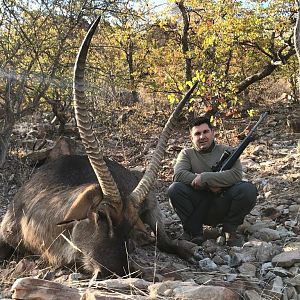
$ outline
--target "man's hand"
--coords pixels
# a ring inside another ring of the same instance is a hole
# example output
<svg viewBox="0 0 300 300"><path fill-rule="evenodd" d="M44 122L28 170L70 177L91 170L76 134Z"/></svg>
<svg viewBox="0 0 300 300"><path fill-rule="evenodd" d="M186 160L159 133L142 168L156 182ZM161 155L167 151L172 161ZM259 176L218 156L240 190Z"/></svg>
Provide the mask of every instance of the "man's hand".
<svg viewBox="0 0 300 300"><path fill-rule="evenodd" d="M202 186L201 178L201 174L197 174L197 175L193 181L192 180L191 186L195 189L200 189Z"/></svg>
<svg viewBox="0 0 300 300"><path fill-rule="evenodd" d="M201 174L197 174L194 180L192 181L191 186L195 189L199 189L204 187L204 183L203 185L201 178ZM220 187L211 186L207 186L210 191L217 194L218 192L219 194L222 190L222 188Z"/></svg>

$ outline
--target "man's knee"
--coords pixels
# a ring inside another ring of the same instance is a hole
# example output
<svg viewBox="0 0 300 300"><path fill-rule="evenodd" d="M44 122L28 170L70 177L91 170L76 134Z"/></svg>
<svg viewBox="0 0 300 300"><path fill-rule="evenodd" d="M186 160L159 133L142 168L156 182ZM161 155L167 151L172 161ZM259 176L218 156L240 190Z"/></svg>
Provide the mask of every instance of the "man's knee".
<svg viewBox="0 0 300 300"><path fill-rule="evenodd" d="M168 196L171 200L178 198L178 194L179 195L184 191L186 190L186 185L180 182L173 182L169 187L167 192Z"/></svg>
<svg viewBox="0 0 300 300"><path fill-rule="evenodd" d="M241 204L246 206L247 207L254 207L256 200L258 194L256 186L250 182L247 182L243 181L236 184L231 188L229 192L231 195L232 199L241 202Z"/></svg>
<svg viewBox="0 0 300 300"><path fill-rule="evenodd" d="M182 183L178 182L173 182L170 186L167 192L168 196L169 196L170 204L176 212L181 220L184 222L187 218L192 212L194 208L192 201L191 203L190 191L189 187L186 185Z"/></svg>
<svg viewBox="0 0 300 300"><path fill-rule="evenodd" d="M167 193L169 197L170 197L177 194L179 190L183 189L182 188L182 186L183 184L179 182L173 182L169 187Z"/></svg>

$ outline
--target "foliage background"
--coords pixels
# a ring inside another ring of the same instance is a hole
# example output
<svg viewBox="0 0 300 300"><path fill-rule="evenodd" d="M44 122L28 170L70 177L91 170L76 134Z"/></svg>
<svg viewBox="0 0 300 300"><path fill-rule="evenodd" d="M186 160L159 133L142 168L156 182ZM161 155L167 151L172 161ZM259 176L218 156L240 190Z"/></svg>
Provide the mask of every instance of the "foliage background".
<svg viewBox="0 0 300 300"><path fill-rule="evenodd" d="M15 124L25 119L34 123L40 120L51 122L54 118L59 125L57 134L63 134L66 125L72 118L72 72L76 53L82 38L97 15L102 15L100 28L92 43L87 71L87 83L91 109L99 126L116 126L122 132L124 126L119 117L134 115L142 123L144 111L165 111L167 115L172 106L195 80L200 80L199 88L189 107L190 115L206 114L215 118L226 116L236 117L255 114L260 105L272 109L262 96L266 89L282 82L294 102L299 101L296 81L298 66L293 43L293 34L297 10L293 1L227 1L191 0L169 1L158 9L152 1L91 1L52 0L40 1L1 0L0 15L0 166L4 161L9 145L11 133Z"/></svg>

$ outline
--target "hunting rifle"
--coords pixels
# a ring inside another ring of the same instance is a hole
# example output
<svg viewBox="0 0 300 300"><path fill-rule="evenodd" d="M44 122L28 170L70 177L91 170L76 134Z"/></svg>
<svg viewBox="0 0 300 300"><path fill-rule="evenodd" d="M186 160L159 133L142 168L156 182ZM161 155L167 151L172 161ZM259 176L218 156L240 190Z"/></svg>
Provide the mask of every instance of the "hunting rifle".
<svg viewBox="0 0 300 300"><path fill-rule="evenodd" d="M248 146L252 139L251 139L254 132L260 123L264 120L267 115L267 111L265 113L261 115L259 120L258 121L250 131L248 134L240 144L237 148L231 151L227 150L224 151L220 159L215 166L212 167L213 172L216 172L223 171L231 169L234 164L238 159L245 149Z"/></svg>

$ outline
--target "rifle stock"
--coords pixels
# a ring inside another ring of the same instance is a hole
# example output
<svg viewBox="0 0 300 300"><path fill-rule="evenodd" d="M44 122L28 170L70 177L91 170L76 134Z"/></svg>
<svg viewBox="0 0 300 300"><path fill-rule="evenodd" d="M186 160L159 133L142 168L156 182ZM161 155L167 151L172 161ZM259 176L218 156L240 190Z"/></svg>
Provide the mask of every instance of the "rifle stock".
<svg viewBox="0 0 300 300"><path fill-rule="evenodd" d="M227 150L225 150L220 159L218 163L211 169L215 172L223 171L231 169L234 164L238 159L245 149L249 144L251 142L251 138L254 132L262 121L264 120L267 115L267 112L266 112L260 116L260 118L250 131L249 133L237 148L231 152Z"/></svg>

